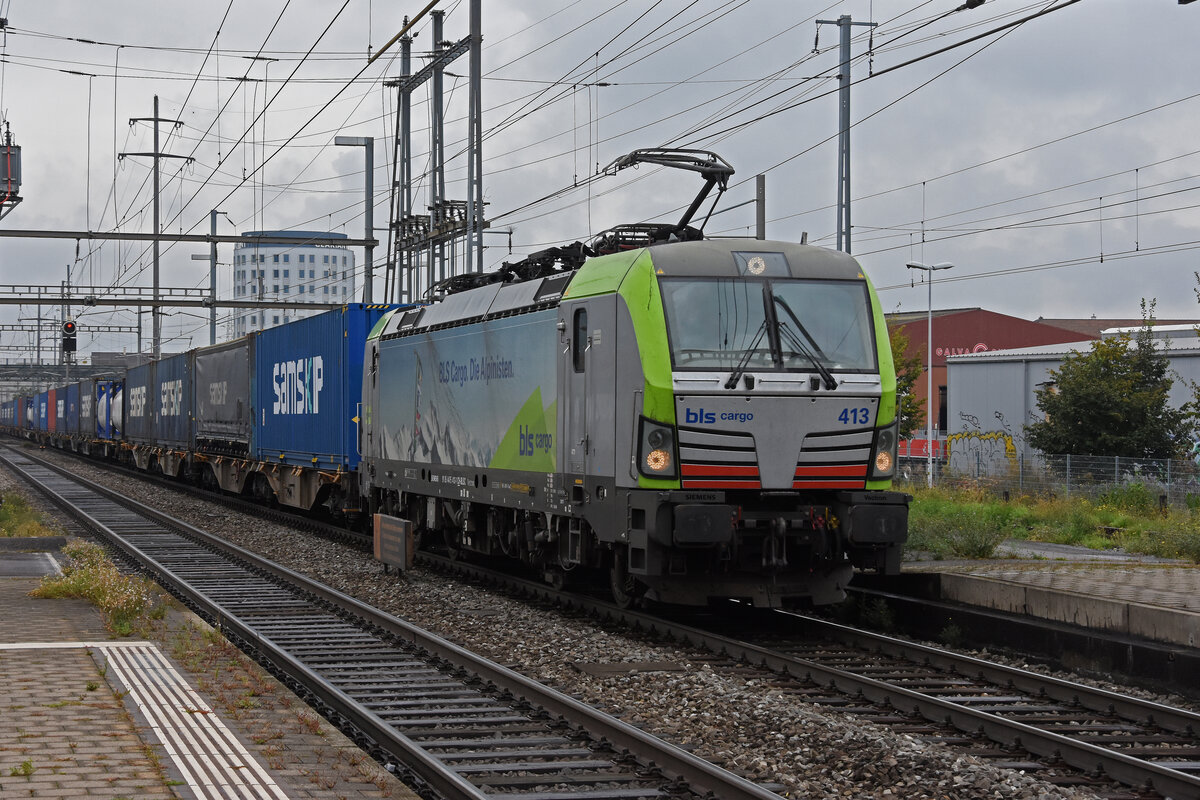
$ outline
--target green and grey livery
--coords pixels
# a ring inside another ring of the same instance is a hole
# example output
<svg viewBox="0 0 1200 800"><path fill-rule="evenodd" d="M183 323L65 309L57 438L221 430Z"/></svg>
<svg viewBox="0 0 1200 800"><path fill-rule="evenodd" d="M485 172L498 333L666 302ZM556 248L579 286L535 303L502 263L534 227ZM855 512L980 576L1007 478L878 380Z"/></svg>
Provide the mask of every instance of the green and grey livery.
<svg viewBox="0 0 1200 800"><path fill-rule="evenodd" d="M895 375L884 319L874 289L851 256L806 245L765 241L711 240L664 244L593 258L576 270L520 282L491 284L447 296L426 307L392 312L368 337L363 390L361 489L372 511L409 519L427 537L455 551L508 556L536 566L553 583L563 582L577 570L606 570L618 602L646 599L689 605L733 597L767 607L838 601L855 568L896 572L907 529L907 496L890 490L896 455Z"/></svg>

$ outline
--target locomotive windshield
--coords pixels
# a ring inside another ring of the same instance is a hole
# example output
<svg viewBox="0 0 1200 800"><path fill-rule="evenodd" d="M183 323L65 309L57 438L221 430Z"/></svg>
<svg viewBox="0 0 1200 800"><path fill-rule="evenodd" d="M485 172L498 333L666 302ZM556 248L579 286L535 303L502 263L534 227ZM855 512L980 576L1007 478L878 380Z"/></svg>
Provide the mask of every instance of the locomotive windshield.
<svg viewBox="0 0 1200 800"><path fill-rule="evenodd" d="M673 365L677 368L715 371L740 369L798 371L824 368L833 372L874 372L877 368L873 337L873 323L866 285L862 282L780 278L763 281L740 278L660 278Z"/></svg>

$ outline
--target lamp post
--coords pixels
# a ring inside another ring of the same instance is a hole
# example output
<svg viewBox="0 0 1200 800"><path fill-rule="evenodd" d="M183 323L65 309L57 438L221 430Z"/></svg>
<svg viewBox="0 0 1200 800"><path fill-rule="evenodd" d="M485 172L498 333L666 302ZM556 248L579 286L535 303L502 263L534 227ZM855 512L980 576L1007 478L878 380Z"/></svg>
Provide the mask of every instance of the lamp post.
<svg viewBox="0 0 1200 800"><path fill-rule="evenodd" d="M906 268L925 271L928 290L927 334L927 363L926 367L927 383L926 409L927 413L927 488L933 488L933 428L932 405L932 374L933 362L932 339L932 273L936 270L951 269L954 265L946 261L931 265L918 262L907 262Z"/></svg>

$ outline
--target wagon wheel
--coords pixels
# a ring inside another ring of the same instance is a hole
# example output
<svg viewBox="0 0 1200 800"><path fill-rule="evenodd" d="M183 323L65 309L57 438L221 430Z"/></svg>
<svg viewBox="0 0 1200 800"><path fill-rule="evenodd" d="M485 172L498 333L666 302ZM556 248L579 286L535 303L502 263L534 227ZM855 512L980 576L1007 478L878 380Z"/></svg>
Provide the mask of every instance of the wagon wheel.
<svg viewBox="0 0 1200 800"><path fill-rule="evenodd" d="M446 551L447 557L453 561L458 561L462 559L463 555L463 549L459 540L459 533L458 529L452 526L443 528L443 541Z"/></svg>

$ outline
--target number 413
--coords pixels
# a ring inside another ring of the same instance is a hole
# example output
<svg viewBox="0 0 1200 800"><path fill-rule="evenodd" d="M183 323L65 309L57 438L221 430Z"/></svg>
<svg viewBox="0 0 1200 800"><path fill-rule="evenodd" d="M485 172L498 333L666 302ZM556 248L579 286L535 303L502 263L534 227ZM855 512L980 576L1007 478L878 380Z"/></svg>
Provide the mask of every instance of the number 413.
<svg viewBox="0 0 1200 800"><path fill-rule="evenodd" d="M869 409L865 407L859 408L851 408L843 409L837 419L844 425L866 425L870 423Z"/></svg>

